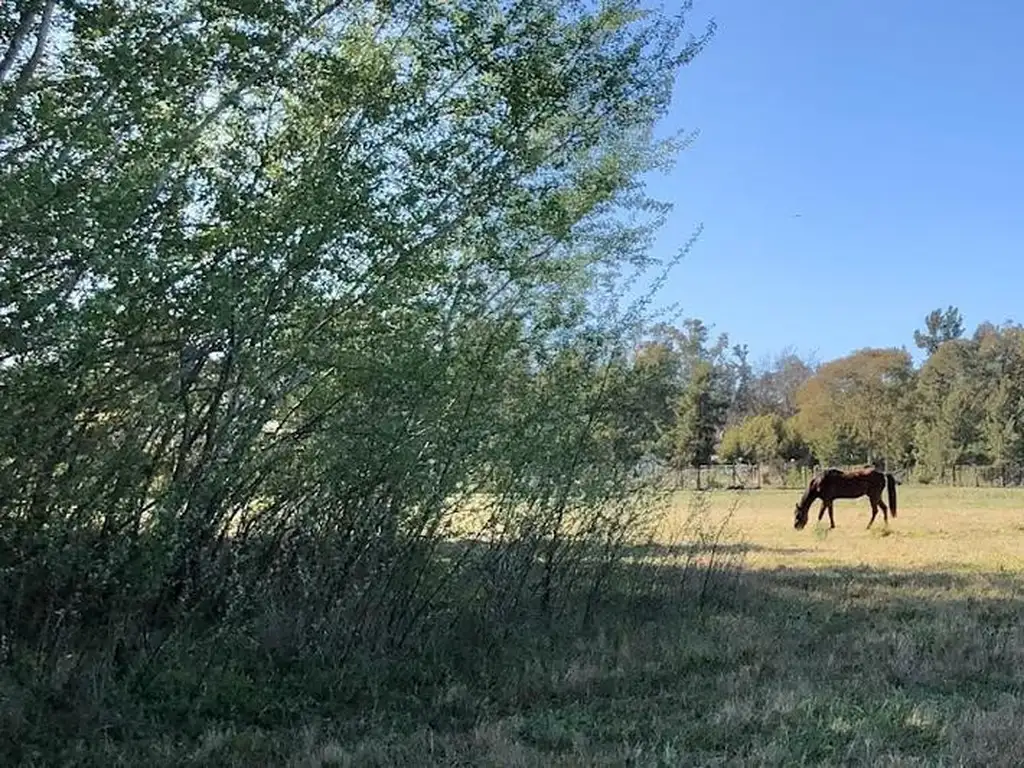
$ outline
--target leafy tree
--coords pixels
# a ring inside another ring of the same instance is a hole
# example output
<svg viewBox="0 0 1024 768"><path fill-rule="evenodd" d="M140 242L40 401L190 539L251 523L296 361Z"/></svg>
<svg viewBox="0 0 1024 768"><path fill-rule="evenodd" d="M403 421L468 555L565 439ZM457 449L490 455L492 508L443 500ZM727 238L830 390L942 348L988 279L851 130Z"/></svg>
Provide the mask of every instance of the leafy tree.
<svg viewBox="0 0 1024 768"><path fill-rule="evenodd" d="M755 377L753 368L749 362L749 351L746 345L737 344L732 346L730 358L725 362L730 381L731 397L727 418L727 423L736 423L755 413Z"/></svg>
<svg viewBox="0 0 1024 768"><path fill-rule="evenodd" d="M982 389L984 414L983 427L988 455L997 464L1024 464L1024 328L1017 325L1006 325L994 332L986 334L978 342L979 373L983 383Z"/></svg>
<svg viewBox="0 0 1024 768"><path fill-rule="evenodd" d="M800 432L805 435L819 460L840 463L868 462L884 457L893 460L903 460L912 446L914 375L911 358L903 349L865 349L825 364L800 389L797 396L799 412L796 422Z"/></svg>
<svg viewBox="0 0 1024 768"><path fill-rule="evenodd" d="M691 376L678 400L675 415L675 423L668 436L672 460L676 466L697 466L710 463L730 402L724 394L720 374L711 362L704 360L694 364Z"/></svg>
<svg viewBox="0 0 1024 768"><path fill-rule="evenodd" d="M919 405L915 433L915 448L917 459L933 472L940 474L949 466L978 455L983 448L982 426L984 422L983 402L980 398L977 348L976 344L963 340L955 340L942 344L929 358L922 367L918 377L917 393Z"/></svg>
<svg viewBox="0 0 1024 768"><path fill-rule="evenodd" d="M914 340L917 347L925 350L929 356L933 355L944 342L961 338L965 330L962 317L958 309L951 305L946 310L936 309L930 312L925 318L926 330L923 332L919 330L914 330Z"/></svg>
<svg viewBox="0 0 1024 768"><path fill-rule="evenodd" d="M0 8L0 363L0 606L4 636L48 669L92 632L109 632L90 648L144 648L152 626L184 631L214 616L220 641L268 609L293 616L301 651L350 658L354 650L388 650L455 625L437 613L460 578L473 579L474 606L495 611L541 589L527 577L489 581L493 569L433 559L457 503L483 490L494 502L482 517L506 536L491 556L530 575L541 557L546 595L572 569L569 512L590 509L587 537L616 542L624 522L606 511L628 487L629 456L615 449L611 396L620 390L622 347L644 317L614 308L621 277L651 265L646 246L667 210L644 195L642 175L662 167L680 143L653 139L653 125L669 103L675 73L701 50L709 35L683 40L683 19L646 11L634 0L599 4L555 0L241 3L9 2Z"/></svg>
<svg viewBox="0 0 1024 768"><path fill-rule="evenodd" d="M752 417L726 430L721 441L719 453L725 461L743 460L753 462L763 462L778 458L786 437L784 420L780 416L773 414L765 414Z"/></svg>
<svg viewBox="0 0 1024 768"><path fill-rule="evenodd" d="M733 463L750 460L750 451L745 439L744 425L740 423L727 427L724 431L718 446L717 454L725 463Z"/></svg>
<svg viewBox="0 0 1024 768"><path fill-rule="evenodd" d="M793 351L785 350L771 361L762 364L759 371L754 377L750 385L749 406L751 414L775 413L785 418L791 418L797 411L796 394L800 388L814 373L814 367L802 359Z"/></svg>
<svg viewBox="0 0 1024 768"><path fill-rule="evenodd" d="M779 453L779 458L786 461L796 461L804 463L809 462L812 457L810 446L799 429L796 417L791 417L783 421L782 436Z"/></svg>
<svg viewBox="0 0 1024 768"><path fill-rule="evenodd" d="M744 396L742 379L746 353L743 347L730 347L728 336L722 333L712 343L710 328L698 319L688 318L679 325L660 323L650 328L646 340L637 350L634 360L635 382L642 388L645 407L637 409L637 400L630 398L621 406L633 413L644 412L650 428L648 434L658 433L658 438L651 443L653 455L664 461L686 465L694 461L693 456L702 456L709 461L729 414Z"/></svg>
<svg viewBox="0 0 1024 768"><path fill-rule="evenodd" d="M648 341L637 350L633 362L630 379L630 390L618 406L637 426L636 439L641 446L641 452L657 454L659 441L664 433L671 429L675 419L674 407L682 386L683 360L674 345L661 341Z"/></svg>
<svg viewBox="0 0 1024 768"><path fill-rule="evenodd" d="M719 448L719 455L726 461L745 461L761 463L779 460L801 460L807 458L807 448L792 422L776 414L761 414L747 419L726 429L722 437Z"/></svg>

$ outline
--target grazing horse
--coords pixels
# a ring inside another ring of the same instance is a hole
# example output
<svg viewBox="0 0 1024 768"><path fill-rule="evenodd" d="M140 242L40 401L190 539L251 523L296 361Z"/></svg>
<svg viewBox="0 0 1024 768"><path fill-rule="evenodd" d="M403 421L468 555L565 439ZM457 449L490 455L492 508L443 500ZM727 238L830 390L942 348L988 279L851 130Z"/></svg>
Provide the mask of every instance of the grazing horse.
<svg viewBox="0 0 1024 768"><path fill-rule="evenodd" d="M872 467L865 468L848 471L831 468L812 478L801 500L796 504L794 528L800 530L807 524L810 507L817 497L823 501L818 517L819 522L827 509L831 528L836 528L833 513L833 501L838 498L856 498L867 495L871 503L872 514L867 527L870 528L876 517L880 506L887 526L889 511L895 520L897 516L896 478L890 473L884 473ZM882 492L887 486L889 507L882 500Z"/></svg>

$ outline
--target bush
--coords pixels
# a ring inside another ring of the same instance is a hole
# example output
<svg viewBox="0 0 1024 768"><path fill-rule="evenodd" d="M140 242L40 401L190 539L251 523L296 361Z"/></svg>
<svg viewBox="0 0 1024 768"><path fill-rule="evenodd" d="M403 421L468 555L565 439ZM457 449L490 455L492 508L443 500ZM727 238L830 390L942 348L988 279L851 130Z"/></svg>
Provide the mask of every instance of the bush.
<svg viewBox="0 0 1024 768"><path fill-rule="evenodd" d="M699 51L707 37L680 43L681 21L638 13L632 3L591 10L547 0L528 0L503 16L491 4L327 4L302 1L285 4L51 4L38 25L31 5L0 11L9 30L21 11L35 30L14 46L0 129L3 156L0 252L0 634L9 671L2 723L21 735L30 721L53 723L41 736L127 733L134 702L149 702L147 715L186 728L198 718L241 709L255 720L278 705L261 696L301 667L315 690L413 656L457 654L474 626L506 638L525 615L578 624L629 540L648 527L659 496L635 476L614 409L624 348L645 317L643 303L623 309L615 300L630 272L648 269L647 242L666 210L643 196L639 178L665 161L672 146L653 142L650 130L671 96L673 73Z"/></svg>

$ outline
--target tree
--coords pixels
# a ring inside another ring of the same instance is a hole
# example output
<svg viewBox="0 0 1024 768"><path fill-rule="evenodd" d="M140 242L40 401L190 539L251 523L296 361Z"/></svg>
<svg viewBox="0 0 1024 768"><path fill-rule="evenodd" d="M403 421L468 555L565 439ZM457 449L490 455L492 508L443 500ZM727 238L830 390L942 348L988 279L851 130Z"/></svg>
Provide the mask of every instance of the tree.
<svg viewBox="0 0 1024 768"><path fill-rule="evenodd" d="M668 436L672 461L677 467L688 466L699 466L710 462L720 431L723 427L729 403L720 380L721 375L709 361L703 360L695 364L689 380L678 399L675 422Z"/></svg>
<svg viewBox="0 0 1024 768"><path fill-rule="evenodd" d="M406 642L419 621L455 627L428 609L467 571L431 560L456 500L485 488L531 567L535 541L563 543L565 514L573 502L607 511L631 465L604 434L617 428L609 411L623 345L643 316L611 311L623 277L652 265L647 242L668 211L643 193L642 178L669 160L679 143L654 139L654 123L669 105L675 73L701 51L710 34L684 40L684 18L650 11L633 1L592 4L552 0L420 2L63 2L50 1L0 6L0 254L0 547L29 556L0 571L5 642L38 643L24 657L66 652L92 627L183 627L194 608L247 621L271 598L282 606L302 605L309 637L369 650ZM619 520L592 514L590 535L614 542ZM497 601L499 588L484 580L466 592ZM518 577L501 584L521 597L534 587ZM56 614L66 635L41 641ZM547 550L546 574L559 553ZM93 645L114 648L114 635Z"/></svg>
<svg viewBox="0 0 1024 768"><path fill-rule="evenodd" d="M825 364L802 386L797 395L799 411L796 422L800 432L805 435L819 460L840 463L870 462L877 459L906 460L912 444L914 373L910 356L904 349L864 349Z"/></svg>
<svg viewBox="0 0 1024 768"><path fill-rule="evenodd" d="M928 359L919 372L917 390L919 406L915 432L915 451L918 461L934 473L941 474L948 467L979 455L984 450L982 430L984 419L983 399L979 387L977 344L964 340L950 340L939 347Z"/></svg>
<svg viewBox="0 0 1024 768"><path fill-rule="evenodd" d="M649 329L646 340L637 350L633 366L644 386L647 417L661 434L653 452L660 460L687 465L701 457L698 463L709 461L715 445L729 417L747 396L746 348L738 345L731 348L727 334L720 334L712 343L710 327L697 318L687 318L679 326L661 322Z"/></svg>
<svg viewBox="0 0 1024 768"><path fill-rule="evenodd" d="M753 414L775 413L785 418L793 417L797 410L796 395L800 388L814 373L814 366L803 360L792 350L786 349L773 359L762 363L750 386L750 409Z"/></svg>
<svg viewBox="0 0 1024 768"><path fill-rule="evenodd" d="M755 395L756 380L753 369L749 362L749 351L746 345L737 344L732 346L730 358L726 362L729 373L731 390L731 400L728 411L727 423L734 424L754 414L756 406Z"/></svg>
<svg viewBox="0 0 1024 768"><path fill-rule="evenodd" d="M1024 465L1024 328L1018 325L1006 324L1004 326L981 336L978 342L978 369L984 417L982 425L988 456L998 465Z"/></svg>
<svg viewBox="0 0 1024 768"><path fill-rule="evenodd" d="M963 319L958 309L951 305L945 310L935 309L925 317L926 329L925 333L918 330L914 330L914 340L917 347L925 350L930 357L945 342L961 338L964 332Z"/></svg>
<svg viewBox="0 0 1024 768"><path fill-rule="evenodd" d="M763 414L753 416L738 424L732 426L725 431L720 444L719 453L723 460L730 461L744 460L756 463L766 462L779 458L787 438L785 420L776 414Z"/></svg>
<svg viewBox="0 0 1024 768"><path fill-rule="evenodd" d="M681 387L681 359L673 345L658 341L644 341L635 348L631 360L620 361L609 374L609 381L614 383L609 392L610 403L615 413L616 431L619 450L630 452L636 462L663 454L662 439L675 422L675 406Z"/></svg>

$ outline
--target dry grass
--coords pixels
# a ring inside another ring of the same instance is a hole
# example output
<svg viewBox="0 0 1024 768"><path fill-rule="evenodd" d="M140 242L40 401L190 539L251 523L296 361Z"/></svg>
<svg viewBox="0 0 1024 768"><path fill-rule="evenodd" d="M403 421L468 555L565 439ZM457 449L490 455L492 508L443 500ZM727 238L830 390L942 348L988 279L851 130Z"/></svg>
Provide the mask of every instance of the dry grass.
<svg viewBox="0 0 1024 768"><path fill-rule="evenodd" d="M746 543L746 568L729 599L704 612L674 610L669 603L627 607L620 618L568 652L511 670L501 690L489 689L474 726L466 732L424 727L397 740L371 736L346 749L347 764L607 765L1017 765L1024 750L1024 605L1024 491L958 488L900 487L900 515L886 528L880 518L869 532L867 500L837 502L837 529L792 529L792 508L799 492L709 493L708 530L729 516L729 530ZM680 494L677 512L665 522L663 559L667 568L684 558L675 550L688 496Z"/></svg>
<svg viewBox="0 0 1024 768"><path fill-rule="evenodd" d="M281 687L246 679L239 689L249 711L265 712L264 696L286 714L277 718L232 714L230 705L206 714L198 733L186 735L161 725L151 738L115 741L101 736L72 754L77 764L365 766L383 765L578 766L762 765L979 766L1019 765L1024 751L1024 493L1014 491L901 487L899 518L868 533L866 501L836 503L837 529L824 535L792 529L793 491L709 494L708 530L728 515L750 549L744 571L715 573L712 600L697 604L671 585L684 577L671 541L665 542L663 563L611 585L597 626L585 634L518 633L514 645L478 654L470 668L430 677L393 675L355 708L331 704L331 670L302 670L294 703ZM666 523L666 536L677 532L685 510L680 496L680 513Z"/></svg>
<svg viewBox="0 0 1024 768"><path fill-rule="evenodd" d="M962 571L1024 571L1024 489L899 486L898 491L898 516L886 527L880 514L869 531L870 505L866 498L835 501L836 530L828 530L828 516L816 523L820 502L814 503L806 530L793 530L793 509L800 491L761 490L743 493L711 492L713 518L731 512L733 527L750 545L747 566L757 569L839 566L862 566L897 571L941 570ZM677 508L683 509L682 497Z"/></svg>

